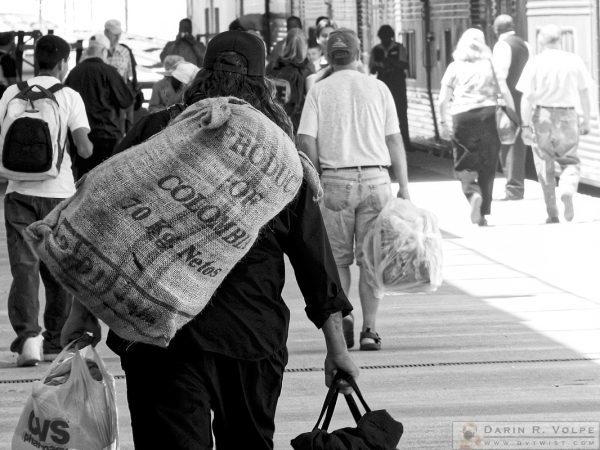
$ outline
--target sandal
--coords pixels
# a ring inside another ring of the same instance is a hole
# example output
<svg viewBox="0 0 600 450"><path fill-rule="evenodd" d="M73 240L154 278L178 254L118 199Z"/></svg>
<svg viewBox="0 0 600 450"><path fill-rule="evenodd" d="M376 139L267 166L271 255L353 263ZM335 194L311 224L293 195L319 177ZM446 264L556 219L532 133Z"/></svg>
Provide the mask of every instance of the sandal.
<svg viewBox="0 0 600 450"><path fill-rule="evenodd" d="M354 321L353 314L349 313L347 316L343 317L343 333L347 348L352 348L354 345L354 329L353 331Z"/></svg>
<svg viewBox="0 0 600 450"><path fill-rule="evenodd" d="M370 328L367 328L366 330L360 333L360 350L368 351L377 350L381 350L381 339L377 332L372 332Z"/></svg>

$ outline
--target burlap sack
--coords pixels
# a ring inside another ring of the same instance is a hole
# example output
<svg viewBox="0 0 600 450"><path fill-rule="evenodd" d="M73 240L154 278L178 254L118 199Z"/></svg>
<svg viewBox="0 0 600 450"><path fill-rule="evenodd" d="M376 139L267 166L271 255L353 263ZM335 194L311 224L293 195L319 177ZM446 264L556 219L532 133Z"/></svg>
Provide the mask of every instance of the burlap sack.
<svg viewBox="0 0 600 450"><path fill-rule="evenodd" d="M58 205L44 220L32 224L26 231L26 237L55 277L91 311L123 338L163 346L167 345L175 332L202 310L228 272L250 248L260 229L295 197L303 179L302 165L294 144L283 131L261 113L243 101L231 97L204 100L189 107L167 128L147 141L104 162L83 179L74 196Z"/></svg>

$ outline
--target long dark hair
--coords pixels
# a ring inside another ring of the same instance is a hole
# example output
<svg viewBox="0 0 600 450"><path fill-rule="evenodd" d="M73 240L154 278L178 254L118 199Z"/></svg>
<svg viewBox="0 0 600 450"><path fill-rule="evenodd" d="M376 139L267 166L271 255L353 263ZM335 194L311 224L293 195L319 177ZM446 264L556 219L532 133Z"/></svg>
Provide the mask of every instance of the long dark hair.
<svg viewBox="0 0 600 450"><path fill-rule="evenodd" d="M266 77L251 77L240 73L202 69L185 91L183 100L187 106L207 98L225 96L232 96L242 99L263 113L293 139L293 126L285 111L274 99L275 88ZM234 66L241 69L247 68L247 63L245 57L235 52L222 52L216 57L215 62Z"/></svg>

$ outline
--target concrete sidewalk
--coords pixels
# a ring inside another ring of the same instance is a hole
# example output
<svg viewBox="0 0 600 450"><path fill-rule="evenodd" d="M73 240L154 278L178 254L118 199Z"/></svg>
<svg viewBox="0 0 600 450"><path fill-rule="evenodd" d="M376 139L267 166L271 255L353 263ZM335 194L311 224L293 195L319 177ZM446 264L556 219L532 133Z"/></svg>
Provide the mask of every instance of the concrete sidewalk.
<svg viewBox="0 0 600 450"><path fill-rule="evenodd" d="M468 205L461 192L459 183L451 178L451 161L416 152L409 154L412 202L436 213L444 233L444 284L434 294L389 296L383 300L377 326L384 343L380 352L350 352L362 369L358 382L372 409L386 409L406 427L398 448L410 450L444 450L453 448L452 422L471 421L600 421L600 296L596 270L600 245L600 199L577 194L575 201L576 215L573 223L545 225L545 210L538 183L526 182L526 199L516 202L494 202L488 227L480 228L469 223ZM290 266L284 296L292 312L289 341L290 357L276 419L275 449L290 448L289 439L313 428L326 392L322 368L325 353L322 335L304 316L302 299ZM39 378L49 365L26 369L14 367L15 357L7 350L12 337L4 300L0 305L0 447L8 450L13 430L30 389L29 380ZM132 449L124 382L117 358L102 344L98 346L112 373L117 375L122 450ZM0 232L0 297L6 299L10 280L3 226ZM330 429L353 425L343 402L339 406ZM350 297L355 307L356 327L362 322L356 287L357 272L354 266ZM504 179L498 178L495 192L501 197Z"/></svg>

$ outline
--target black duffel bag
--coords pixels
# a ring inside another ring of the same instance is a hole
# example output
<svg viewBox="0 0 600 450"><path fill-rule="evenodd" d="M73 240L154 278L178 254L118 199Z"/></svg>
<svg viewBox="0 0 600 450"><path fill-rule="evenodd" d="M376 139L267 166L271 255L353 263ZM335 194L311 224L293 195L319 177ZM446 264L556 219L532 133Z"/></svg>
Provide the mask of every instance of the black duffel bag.
<svg viewBox="0 0 600 450"><path fill-rule="evenodd" d="M392 418L386 410L371 411L353 378L345 372L338 372L335 377L328 392L317 422L312 431L301 434L292 440L291 444L294 450L395 450L403 432L403 425ZM330 424L337 400L339 390L337 386L339 380L347 381L360 401L366 412L361 414L352 394L344 395L349 408L357 424L357 427L348 427L329 432L327 430ZM318 426L324 417L322 425Z"/></svg>

